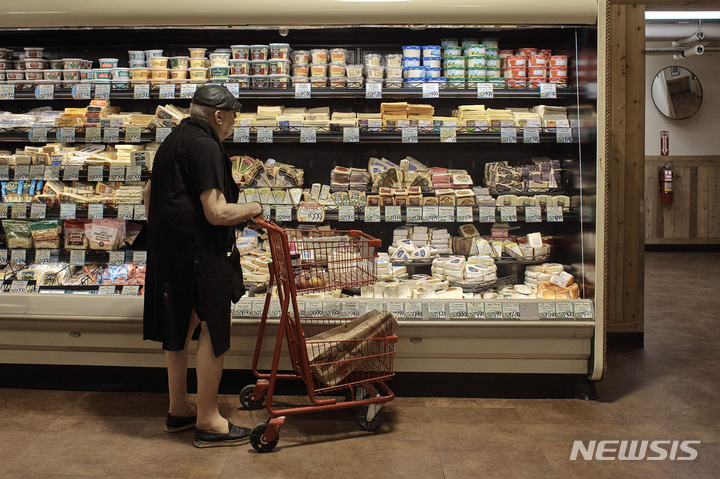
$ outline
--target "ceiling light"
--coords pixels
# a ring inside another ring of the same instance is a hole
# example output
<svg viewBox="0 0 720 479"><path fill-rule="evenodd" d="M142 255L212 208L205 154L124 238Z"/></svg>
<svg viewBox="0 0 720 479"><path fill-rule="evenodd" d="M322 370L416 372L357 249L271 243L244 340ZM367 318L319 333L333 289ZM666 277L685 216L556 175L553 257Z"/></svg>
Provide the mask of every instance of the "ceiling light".
<svg viewBox="0 0 720 479"><path fill-rule="evenodd" d="M645 11L645 20L720 20L720 10L716 11Z"/></svg>

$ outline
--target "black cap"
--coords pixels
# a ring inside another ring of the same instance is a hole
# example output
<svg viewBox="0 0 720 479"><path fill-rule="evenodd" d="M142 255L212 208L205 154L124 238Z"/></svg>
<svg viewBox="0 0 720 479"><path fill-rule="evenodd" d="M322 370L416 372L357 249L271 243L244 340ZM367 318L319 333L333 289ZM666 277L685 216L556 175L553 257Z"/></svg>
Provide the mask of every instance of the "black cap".
<svg viewBox="0 0 720 479"><path fill-rule="evenodd" d="M239 112L241 108L241 105L228 89L221 85L215 84L209 84L197 89L192 99L192 103L210 107L221 110L232 110Z"/></svg>

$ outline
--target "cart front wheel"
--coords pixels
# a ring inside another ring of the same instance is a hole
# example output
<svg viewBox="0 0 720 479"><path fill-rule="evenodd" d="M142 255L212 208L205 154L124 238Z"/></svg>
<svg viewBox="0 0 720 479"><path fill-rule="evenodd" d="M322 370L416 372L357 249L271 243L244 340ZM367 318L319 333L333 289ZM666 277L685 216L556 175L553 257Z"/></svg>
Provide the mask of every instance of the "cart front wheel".
<svg viewBox="0 0 720 479"><path fill-rule="evenodd" d="M252 400L251 397L255 387L255 385L251 384L244 387L241 391L239 397L240 402L244 409L254 410L261 409L264 403L264 397L256 401Z"/></svg>
<svg viewBox="0 0 720 479"><path fill-rule="evenodd" d="M372 405L368 405L357 408L356 416L359 424L360 428L366 431L374 431L379 428L382 423L382 410L377 410L373 418L368 421L367 417L370 407L375 406L374 404Z"/></svg>
<svg viewBox="0 0 720 479"><path fill-rule="evenodd" d="M267 429L269 423L260 423L253 428L250 435L250 442L252 446L257 452L262 453L269 452L273 450L279 441L279 436L271 441L266 443L262 441L262 437Z"/></svg>

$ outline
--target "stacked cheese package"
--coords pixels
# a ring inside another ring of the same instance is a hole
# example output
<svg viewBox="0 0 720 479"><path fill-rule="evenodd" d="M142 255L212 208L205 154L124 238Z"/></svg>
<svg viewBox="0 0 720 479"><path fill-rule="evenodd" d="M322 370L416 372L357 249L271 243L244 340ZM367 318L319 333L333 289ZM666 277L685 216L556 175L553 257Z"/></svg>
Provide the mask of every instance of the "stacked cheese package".
<svg viewBox="0 0 720 479"><path fill-rule="evenodd" d="M450 287L448 281L444 281L427 275L413 275L410 279L379 281L372 285L361 287L361 298L409 299L411 298L420 299L467 299L475 297L472 293L464 293L461 287Z"/></svg>
<svg viewBox="0 0 720 479"><path fill-rule="evenodd" d="M432 276L440 279L449 281L452 284L470 284L493 283L497 280L497 268L492 257L484 255L478 256L470 256L466 260L464 256L453 256L433 259L432 270Z"/></svg>
<svg viewBox="0 0 720 479"><path fill-rule="evenodd" d="M484 171L484 181L487 186L498 192L511 191L523 191L544 190L556 188L561 184L561 176L562 168L560 162L546 157L532 158L530 164L518 166L512 166L505 162L494 162L486 163Z"/></svg>
<svg viewBox="0 0 720 479"><path fill-rule="evenodd" d="M388 249L392 259L399 261L427 261L431 258L441 254L447 254L451 253L451 237L447 230L442 228L429 228L425 226L402 226L395 229L393 233L393 245Z"/></svg>
<svg viewBox="0 0 720 479"><path fill-rule="evenodd" d="M579 298L579 288L578 284L574 282L574 276L564 270L562 265L555 263L547 263L539 265L526 266L525 281L526 285L536 288L536 297L544 299L575 299Z"/></svg>
<svg viewBox="0 0 720 479"><path fill-rule="evenodd" d="M406 266L399 266L393 265L388 254L380 252L378 255L376 262L376 273L379 280L387 281L397 279L406 279L408 275Z"/></svg>
<svg viewBox="0 0 720 479"><path fill-rule="evenodd" d="M366 169L354 168L348 168L341 166L335 166L331 172L330 179L330 185L331 191L338 191L357 190L366 191L370 176Z"/></svg>
<svg viewBox="0 0 720 479"><path fill-rule="evenodd" d="M409 104L405 102L389 103L381 103L381 112L382 126L393 128L405 126L417 125L421 121L425 121L429 122L433 120L434 109L431 105L415 104Z"/></svg>

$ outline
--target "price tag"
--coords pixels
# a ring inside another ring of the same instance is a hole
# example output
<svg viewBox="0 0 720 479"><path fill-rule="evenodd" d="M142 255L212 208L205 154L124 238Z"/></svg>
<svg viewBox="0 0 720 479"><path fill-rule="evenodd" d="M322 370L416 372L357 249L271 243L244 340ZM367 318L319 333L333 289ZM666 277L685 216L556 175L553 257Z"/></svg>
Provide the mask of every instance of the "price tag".
<svg viewBox="0 0 720 479"><path fill-rule="evenodd" d="M421 222L423 219L423 207L419 206L407 206L406 209L406 218L407 222Z"/></svg>
<svg viewBox="0 0 720 479"><path fill-rule="evenodd" d="M590 303L580 302L576 302L578 303L573 303L574 307L575 319L592 319L593 317L592 305Z"/></svg>
<svg viewBox="0 0 720 479"><path fill-rule="evenodd" d="M380 206L365 206L364 222L379 223L381 220L381 215Z"/></svg>
<svg viewBox="0 0 720 479"><path fill-rule="evenodd" d="M44 172L45 166L43 165L31 165L30 168L29 175L31 180L42 180L44 176Z"/></svg>
<svg viewBox="0 0 720 479"><path fill-rule="evenodd" d="M95 182L103 181L104 177L104 166L100 165L89 165L88 168L88 181Z"/></svg>
<svg viewBox="0 0 720 479"><path fill-rule="evenodd" d="M350 205L340 205L338 208L338 221L343 222L350 222L355 221L355 207Z"/></svg>
<svg viewBox="0 0 720 479"><path fill-rule="evenodd" d="M513 222L517 221L517 208L513 206L504 206L500 208L500 214L502 222Z"/></svg>
<svg viewBox="0 0 720 479"><path fill-rule="evenodd" d="M29 165L16 165L15 170L15 180L29 180Z"/></svg>
<svg viewBox="0 0 720 479"><path fill-rule="evenodd" d="M402 143L418 143L418 131L417 127L406 127L401 129L402 133Z"/></svg>
<svg viewBox="0 0 720 479"><path fill-rule="evenodd" d="M29 138L31 142L47 142L47 137L48 129L41 127L34 127L30 129L29 134Z"/></svg>
<svg viewBox="0 0 720 479"><path fill-rule="evenodd" d="M439 221L439 206L423 206L423 219L422 217L423 222L435 222Z"/></svg>
<svg viewBox="0 0 720 479"><path fill-rule="evenodd" d="M386 306L386 310L391 313L396 315L399 318L405 318L405 309L406 303L399 301L387 301Z"/></svg>
<svg viewBox="0 0 720 479"><path fill-rule="evenodd" d="M6 249L0 249L0 263L1 265L5 265L7 264L8 250Z"/></svg>
<svg viewBox="0 0 720 479"><path fill-rule="evenodd" d="M235 98L238 98L240 94L240 90L239 88L240 86L238 82L225 82L224 85L231 93Z"/></svg>
<svg viewBox="0 0 720 479"><path fill-rule="evenodd" d="M146 209L144 204L136 204L135 206L134 204L133 215L133 219L136 220L143 221L147 219L146 214Z"/></svg>
<svg viewBox="0 0 720 479"><path fill-rule="evenodd" d="M80 165L66 165L63 170L63 181L79 181L79 174L81 167Z"/></svg>
<svg viewBox="0 0 720 479"><path fill-rule="evenodd" d="M49 249L37 249L35 252L35 263L42 264L49 264L51 260L51 250Z"/></svg>
<svg viewBox="0 0 720 479"><path fill-rule="evenodd" d="M133 218L134 210L133 205L127 204L120 204L117 209L118 211L117 215L117 219L127 220L131 220Z"/></svg>
<svg viewBox="0 0 720 479"><path fill-rule="evenodd" d="M9 165L0 165L0 181L9 181Z"/></svg>
<svg viewBox="0 0 720 479"><path fill-rule="evenodd" d="M438 216L440 222L455 222L455 206L439 206L438 209Z"/></svg>
<svg viewBox="0 0 720 479"><path fill-rule="evenodd" d="M473 207L469 206L458 206L457 211L456 222L473 222Z"/></svg>
<svg viewBox="0 0 720 479"><path fill-rule="evenodd" d="M60 203L60 219L72 219L76 218L76 203Z"/></svg>
<svg viewBox="0 0 720 479"><path fill-rule="evenodd" d="M273 318L279 318L282 314L280 301L276 298L274 298L270 300L268 312L268 317Z"/></svg>
<svg viewBox="0 0 720 479"><path fill-rule="evenodd" d="M449 305L449 315L450 319L458 319L467 317L467 303L462 303L450 302Z"/></svg>
<svg viewBox="0 0 720 479"><path fill-rule="evenodd" d="M156 136L155 141L160 143L164 141L171 132L173 128L165 127L159 127L157 128L156 129Z"/></svg>
<svg viewBox="0 0 720 479"><path fill-rule="evenodd" d="M88 205L88 219L102 219L104 214L104 204L92 203Z"/></svg>
<svg viewBox="0 0 720 479"><path fill-rule="evenodd" d="M501 127L501 143L517 143L517 129L514 127Z"/></svg>
<svg viewBox="0 0 720 479"><path fill-rule="evenodd" d="M101 127L86 127L85 130L85 143L97 143L101 142L102 138L101 131Z"/></svg>
<svg viewBox="0 0 720 479"><path fill-rule="evenodd" d="M470 319L485 319L485 306L483 302L477 302L473 301L467 303L467 317Z"/></svg>
<svg viewBox="0 0 720 479"><path fill-rule="evenodd" d="M447 312L446 303L442 301L436 301L428 303L428 319L447 319Z"/></svg>
<svg viewBox="0 0 720 479"><path fill-rule="evenodd" d="M426 83L423 83L423 98L439 98L439 84L434 82L430 82Z"/></svg>
<svg viewBox="0 0 720 479"><path fill-rule="evenodd" d="M479 217L478 221L488 223L494 223L496 218L496 214L495 207L491 206L480 206L478 209L479 213Z"/></svg>
<svg viewBox="0 0 720 479"><path fill-rule="evenodd" d="M124 182L125 180L125 165L111 165L109 169L109 181L113 181Z"/></svg>
<svg viewBox="0 0 720 479"><path fill-rule="evenodd" d="M457 139L457 127L440 127L440 137L441 143L456 143Z"/></svg>
<svg viewBox="0 0 720 479"><path fill-rule="evenodd" d="M60 166L56 165L49 165L44 167L43 180L48 181L59 180L60 172Z"/></svg>
<svg viewBox="0 0 720 479"><path fill-rule="evenodd" d="M111 87L110 83L100 83L94 85L95 91L95 99L101 99L105 100L110 98Z"/></svg>
<svg viewBox="0 0 720 479"><path fill-rule="evenodd" d="M477 98L493 98L494 93L493 90L493 83L477 83Z"/></svg>
<svg viewBox="0 0 720 479"><path fill-rule="evenodd" d="M382 84L377 82L366 83L366 99L382 99Z"/></svg>
<svg viewBox="0 0 720 479"><path fill-rule="evenodd" d="M298 207L297 212L297 220L300 222L312 222L319 223L324 221L325 217L325 212L323 207L320 203L316 202L304 202Z"/></svg>
<svg viewBox="0 0 720 479"><path fill-rule="evenodd" d="M563 208L560 206L546 206L547 222L563 222Z"/></svg>
<svg viewBox="0 0 720 479"><path fill-rule="evenodd" d="M540 129L536 127L523 127L523 143L529 143L536 144L540 142Z"/></svg>
<svg viewBox="0 0 720 479"><path fill-rule="evenodd" d="M72 86L71 94L73 99L77 99L88 100L91 98L91 83L82 83L80 84L76 84Z"/></svg>
<svg viewBox="0 0 720 479"><path fill-rule="evenodd" d="M181 84L180 87L180 98L192 98L197 88L197 84Z"/></svg>
<svg viewBox="0 0 720 479"><path fill-rule="evenodd" d="M572 128L566 127L556 127L556 142L565 144L573 142L573 137Z"/></svg>
<svg viewBox="0 0 720 479"><path fill-rule="evenodd" d="M359 143L359 127L343 127L343 142L348 143Z"/></svg>
<svg viewBox="0 0 720 479"><path fill-rule="evenodd" d="M137 143L141 141L141 133L142 129L138 126L129 126L125 128L125 142L132 143Z"/></svg>
<svg viewBox="0 0 720 479"><path fill-rule="evenodd" d="M0 100L14 100L15 96L15 85L9 84L0 84Z"/></svg>
<svg viewBox="0 0 720 479"><path fill-rule="evenodd" d="M423 303L420 301L408 301L404 303L404 315L405 319L423 319L423 314L422 307Z"/></svg>
<svg viewBox="0 0 720 479"><path fill-rule="evenodd" d="M60 127L56 132L56 138L58 142L65 143L75 143L76 131L74 127Z"/></svg>
<svg viewBox="0 0 720 479"><path fill-rule="evenodd" d="M350 301L344 300L346 301L342 301L341 308L341 317L346 318L356 318L360 316L360 312L359 303L356 301Z"/></svg>
<svg viewBox="0 0 720 479"><path fill-rule="evenodd" d="M27 253L25 249L12 249L11 254L10 265L26 265L26 255Z"/></svg>
<svg viewBox="0 0 720 479"><path fill-rule="evenodd" d="M319 318L324 316L323 307L323 303L320 301L305 301L305 316L312 318Z"/></svg>
<svg viewBox="0 0 720 479"><path fill-rule="evenodd" d="M175 99L176 84L160 84L159 89L159 99Z"/></svg>
<svg viewBox="0 0 720 479"><path fill-rule="evenodd" d="M252 300L242 299L237 302L234 306L233 312L236 317L250 317L251 308Z"/></svg>
<svg viewBox="0 0 720 479"><path fill-rule="evenodd" d="M106 143L119 143L119 127L105 127L104 130L104 134L103 141Z"/></svg>
<svg viewBox="0 0 720 479"><path fill-rule="evenodd" d="M543 98L553 99L557 98L557 92L556 87L557 85L553 83L540 83L540 97Z"/></svg>
<svg viewBox="0 0 720 479"><path fill-rule="evenodd" d="M27 203L12 203L11 206L11 219L25 219L27 216Z"/></svg>
<svg viewBox="0 0 720 479"><path fill-rule="evenodd" d="M109 264L112 266L121 266L125 264L125 251L109 251Z"/></svg>
<svg viewBox="0 0 720 479"><path fill-rule="evenodd" d="M555 303L547 302L538 303L538 313L539 319L556 319L556 312Z"/></svg>
<svg viewBox="0 0 720 479"><path fill-rule="evenodd" d="M35 95L36 99L41 100L54 100L54 84L41 84L36 87L35 91Z"/></svg>
<svg viewBox="0 0 720 479"><path fill-rule="evenodd" d="M250 128L246 127L235 127L233 134L233 142L240 143L250 143Z"/></svg>
<svg viewBox="0 0 720 479"><path fill-rule="evenodd" d="M311 83L295 83L295 99L311 99Z"/></svg>
<svg viewBox="0 0 720 479"><path fill-rule="evenodd" d="M29 282L27 281L21 281L15 280L11 282L10 292L15 293L23 293L27 292Z"/></svg>
<svg viewBox="0 0 720 479"><path fill-rule="evenodd" d="M525 206L525 219L527 223L537 223L542 222L542 218L541 207L537 206Z"/></svg>
<svg viewBox="0 0 720 479"><path fill-rule="evenodd" d="M502 303L502 315L503 319L520 319L520 309L518 303Z"/></svg>
<svg viewBox="0 0 720 479"><path fill-rule="evenodd" d="M502 319L502 303L485 303L485 319Z"/></svg>
<svg viewBox="0 0 720 479"><path fill-rule="evenodd" d="M115 293L116 287L113 285L102 285L98 287L97 295L114 295Z"/></svg>
<svg viewBox="0 0 720 479"><path fill-rule="evenodd" d="M34 219L44 219L46 216L46 205L43 203L31 203L31 210L30 217Z"/></svg>
<svg viewBox="0 0 720 479"><path fill-rule="evenodd" d="M317 127L301 127L300 132L301 134L300 139L301 143L316 143Z"/></svg>
<svg viewBox="0 0 720 479"><path fill-rule="evenodd" d="M257 127L257 143L273 143L273 127Z"/></svg>
<svg viewBox="0 0 720 479"><path fill-rule="evenodd" d="M133 258L132 260L133 266L138 267L145 266L147 263L147 252L145 251L133 251Z"/></svg>
<svg viewBox="0 0 720 479"><path fill-rule="evenodd" d="M564 302L560 303L555 303L556 311L556 319L568 319L570 320L575 319L575 315L572 303L568 302Z"/></svg>
<svg viewBox="0 0 720 479"><path fill-rule="evenodd" d="M126 171L126 181L140 181L142 176L142 166L127 166Z"/></svg>
<svg viewBox="0 0 720 479"><path fill-rule="evenodd" d="M136 100L145 100L150 98L150 84L134 84L134 91L133 98Z"/></svg>
<svg viewBox="0 0 720 479"><path fill-rule="evenodd" d="M401 206L384 206L385 214L385 222L398 222L402 221Z"/></svg>
<svg viewBox="0 0 720 479"><path fill-rule="evenodd" d="M138 285L122 285L121 295L128 296L135 296L139 295L140 291L140 286Z"/></svg>
<svg viewBox="0 0 720 479"><path fill-rule="evenodd" d="M80 250L74 249L70 251L70 259L69 261L71 265L76 266L81 266L85 264L85 260L86 254L85 250Z"/></svg>
<svg viewBox="0 0 720 479"><path fill-rule="evenodd" d="M262 206L263 210L263 216L266 218L270 218L271 216L271 206L269 205L264 205Z"/></svg>
<svg viewBox="0 0 720 479"><path fill-rule="evenodd" d="M251 317L256 317L256 318L261 316L264 306L264 300L253 300L251 304L252 304L251 309L251 314L250 312Z"/></svg>
<svg viewBox="0 0 720 479"><path fill-rule="evenodd" d="M292 221L292 207L283 205L284 206L278 205L276 208L276 221L282 221L287 222Z"/></svg>
<svg viewBox="0 0 720 479"><path fill-rule="evenodd" d="M323 301L323 308L327 317L333 318L337 318L341 316L341 306L339 301Z"/></svg>

